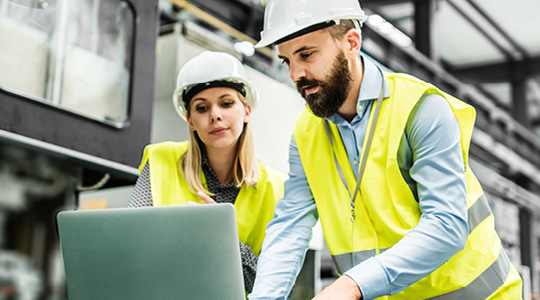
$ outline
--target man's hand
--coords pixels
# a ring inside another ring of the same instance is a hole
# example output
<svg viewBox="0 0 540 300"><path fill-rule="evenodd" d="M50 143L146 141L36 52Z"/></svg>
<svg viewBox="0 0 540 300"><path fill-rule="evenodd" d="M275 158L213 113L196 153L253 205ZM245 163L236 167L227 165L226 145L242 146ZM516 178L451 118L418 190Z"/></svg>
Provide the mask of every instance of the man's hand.
<svg viewBox="0 0 540 300"><path fill-rule="evenodd" d="M321 293L315 296L312 300L359 300L363 297L358 286L354 280L347 275L343 275L335 281L329 286L324 289Z"/></svg>

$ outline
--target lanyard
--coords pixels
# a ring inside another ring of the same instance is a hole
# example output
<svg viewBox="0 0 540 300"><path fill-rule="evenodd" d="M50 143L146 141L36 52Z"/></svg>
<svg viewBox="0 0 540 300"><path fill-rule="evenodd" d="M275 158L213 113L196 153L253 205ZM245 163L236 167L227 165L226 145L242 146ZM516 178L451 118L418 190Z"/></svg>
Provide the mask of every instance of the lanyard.
<svg viewBox="0 0 540 300"><path fill-rule="evenodd" d="M359 167L357 183L352 196L350 191L342 168L337 158L333 144L329 124L327 119L323 119L325 131L331 146L336 167L341 179L347 190L351 199L350 205L351 211L350 219L353 224L356 220L355 207L355 200L358 193L360 189L360 186L364 171L367 160L368 153L371 146L374 134L375 129L384 95L384 80L382 80L381 88L376 105L374 113L373 118L369 126L369 130L368 139L365 148L362 152L361 162Z"/></svg>

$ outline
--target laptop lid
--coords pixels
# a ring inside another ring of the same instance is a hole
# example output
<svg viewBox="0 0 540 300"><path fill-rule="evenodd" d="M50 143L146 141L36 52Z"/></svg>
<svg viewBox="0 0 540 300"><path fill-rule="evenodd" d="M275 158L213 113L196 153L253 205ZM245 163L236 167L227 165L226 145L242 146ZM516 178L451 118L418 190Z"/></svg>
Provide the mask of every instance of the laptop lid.
<svg viewBox="0 0 540 300"><path fill-rule="evenodd" d="M158 207L107 209L83 211L64 211L59 213L57 217L62 254L65 268L69 300L124 299L187 299L194 300L225 299L236 300L245 299L241 261L236 220L234 206L230 204L207 204Z"/></svg>

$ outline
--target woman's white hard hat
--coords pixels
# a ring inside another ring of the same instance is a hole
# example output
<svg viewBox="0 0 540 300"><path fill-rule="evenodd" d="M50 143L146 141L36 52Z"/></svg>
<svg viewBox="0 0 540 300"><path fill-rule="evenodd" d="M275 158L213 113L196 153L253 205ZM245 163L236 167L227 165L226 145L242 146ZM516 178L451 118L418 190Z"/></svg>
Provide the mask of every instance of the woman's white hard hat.
<svg viewBox="0 0 540 300"><path fill-rule="evenodd" d="M301 35L303 31L308 30L313 26L331 22L338 24L340 20L350 19L351 20L356 20L361 24L368 18L361 8L358 0L270 0L265 9L263 30L261 33L261 40L254 46L257 48L264 47L286 39L287 37Z"/></svg>
<svg viewBox="0 0 540 300"><path fill-rule="evenodd" d="M176 88L172 98L174 107L179 115L186 121L187 107L192 96L205 89L218 86L221 87L230 87L236 89L244 95L248 104L254 109L257 105L258 101L258 95L257 91L253 85L248 79L246 70L240 61L232 55L222 52L205 51L194 57L185 63L179 72L177 77Z"/></svg>

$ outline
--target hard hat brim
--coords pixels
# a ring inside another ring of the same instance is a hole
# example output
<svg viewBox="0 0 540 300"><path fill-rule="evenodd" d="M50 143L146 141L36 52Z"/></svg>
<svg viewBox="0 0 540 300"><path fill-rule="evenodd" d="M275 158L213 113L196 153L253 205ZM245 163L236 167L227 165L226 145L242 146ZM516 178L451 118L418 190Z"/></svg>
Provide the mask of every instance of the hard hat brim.
<svg viewBox="0 0 540 300"><path fill-rule="evenodd" d="M258 101L259 96L257 91L251 82L243 78L228 77L220 80L223 81L227 81L232 83L239 84L243 86L245 90L245 97L247 102L251 107L252 111L257 107ZM174 105L175 109L181 118L187 121L186 114L187 116L187 109L189 102L184 101L185 91L192 88L193 86L205 83L199 83L195 84L188 84L178 87L173 94L172 100ZM210 86L207 88L218 87L216 86ZM205 89L200 89L197 93L201 91ZM231 88L236 89L232 87Z"/></svg>

